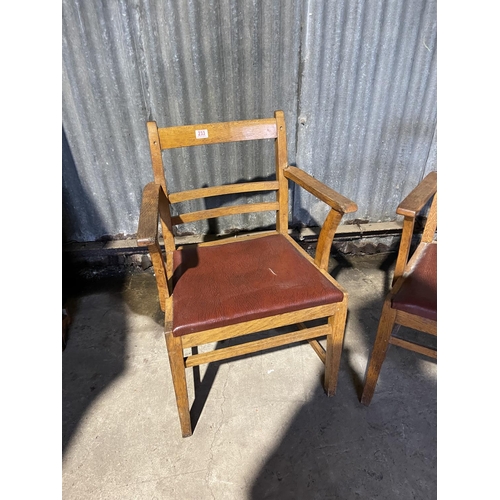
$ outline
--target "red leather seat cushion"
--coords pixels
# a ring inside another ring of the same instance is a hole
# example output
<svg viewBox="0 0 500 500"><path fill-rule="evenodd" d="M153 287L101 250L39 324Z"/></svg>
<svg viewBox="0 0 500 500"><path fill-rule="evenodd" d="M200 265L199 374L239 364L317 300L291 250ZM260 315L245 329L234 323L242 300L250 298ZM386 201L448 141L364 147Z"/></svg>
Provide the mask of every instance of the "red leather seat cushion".
<svg viewBox="0 0 500 500"><path fill-rule="evenodd" d="M173 335L178 336L264 317L342 301L344 294L328 280L281 235L271 235L265 237L222 245L182 249L174 252Z"/></svg>
<svg viewBox="0 0 500 500"><path fill-rule="evenodd" d="M416 264L411 274L405 279L404 283L396 295L392 298L392 307L399 310L437 321L437 244L429 244L424 250L420 258Z"/></svg>

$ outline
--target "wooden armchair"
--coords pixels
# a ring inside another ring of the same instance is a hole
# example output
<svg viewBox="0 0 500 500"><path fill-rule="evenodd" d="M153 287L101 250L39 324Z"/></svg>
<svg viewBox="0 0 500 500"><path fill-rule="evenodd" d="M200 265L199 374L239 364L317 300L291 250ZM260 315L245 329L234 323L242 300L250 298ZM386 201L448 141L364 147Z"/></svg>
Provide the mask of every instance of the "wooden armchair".
<svg viewBox="0 0 500 500"><path fill-rule="evenodd" d="M437 335L437 239L435 235L437 224L437 172L431 172L419 184L398 206L397 213L404 216L402 235L394 273L392 288L385 299L373 349L366 373L361 402L365 405L369 405L373 396L379 375L389 344L405 348L436 359L438 351L397 337L394 335L401 325L433 335ZM409 255L417 215L426 206L432 199L421 240L410 259Z"/></svg>
<svg viewBox="0 0 500 500"><path fill-rule="evenodd" d="M137 238L138 245L148 247L154 267L161 309L165 312L165 334L182 435L186 437L192 434L185 369L191 367L301 341L308 340L325 364L324 389L329 396L335 394L346 320L347 294L327 271L330 250L334 234L343 214L357 210L356 204L321 183L302 170L288 165L284 112L276 111L273 118L160 128L153 122L147 123L154 178L144 189ZM171 193L167 189L161 151L165 149L256 139L275 139L276 180L233 184ZM172 230L173 226L193 221L259 211L272 211L276 213L276 230L246 236L177 247ZM288 234L288 180L294 181L331 207L320 233L315 258L311 258ZM188 200L239 193L252 193L261 191L276 191L276 201L214 208L172 216L170 208L172 204ZM287 325L297 325L297 331L271 336L201 353L196 349L185 357L184 349L278 328ZM324 324L306 328L305 321L322 319ZM159 219L164 241L165 255L159 243ZM326 351L316 339L326 336Z"/></svg>

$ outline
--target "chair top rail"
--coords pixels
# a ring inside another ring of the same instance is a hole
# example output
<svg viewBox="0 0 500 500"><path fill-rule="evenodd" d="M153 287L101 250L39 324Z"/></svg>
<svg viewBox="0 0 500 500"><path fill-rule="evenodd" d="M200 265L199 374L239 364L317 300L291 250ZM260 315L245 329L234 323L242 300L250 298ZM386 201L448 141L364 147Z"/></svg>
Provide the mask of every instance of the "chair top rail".
<svg viewBox="0 0 500 500"><path fill-rule="evenodd" d="M236 121L202 124L186 125L182 126L158 128L161 149L169 149L183 147L241 141L277 138L277 133L276 118L268 118L264 119L260 119Z"/></svg>

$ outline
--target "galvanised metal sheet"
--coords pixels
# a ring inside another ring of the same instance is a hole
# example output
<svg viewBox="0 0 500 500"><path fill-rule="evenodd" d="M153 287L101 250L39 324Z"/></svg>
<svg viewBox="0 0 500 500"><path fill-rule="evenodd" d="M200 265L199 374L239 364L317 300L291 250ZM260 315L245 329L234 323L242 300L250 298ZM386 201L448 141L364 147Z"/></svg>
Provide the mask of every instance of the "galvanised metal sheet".
<svg viewBox="0 0 500 500"><path fill-rule="evenodd" d="M298 122L297 165L358 203L358 211L345 218L374 222L394 220L397 204L423 178L436 127L436 1L405 0L401 1L362 1L308 2L308 16L302 48L302 66ZM326 208L302 191L295 198L294 214L303 223L314 226L325 218Z"/></svg>
<svg viewBox="0 0 500 500"><path fill-rule="evenodd" d="M131 235L136 232L143 185L152 180L145 122L153 119L161 126L273 116L274 109L285 110L290 161L356 201L361 209L351 217L370 221L393 220L396 203L427 171L436 167L436 1L308 1L164 0L153 1L99 0L63 0L63 103L63 204L65 240L87 241ZM164 153L170 191L252 179L265 179L274 171L273 141L267 141L263 149L256 142L174 150ZM196 223L179 226L182 233L260 228L275 222L271 212L223 218L215 225ZM296 224L318 225L327 211L302 190L294 190L293 219ZM238 197L208 199L207 205L188 204L190 208L202 208L243 201ZM270 195L257 195L256 201L270 199Z"/></svg>
<svg viewBox="0 0 500 500"><path fill-rule="evenodd" d="M210 0L127 1L63 0L63 127L67 140L63 160L65 227L67 238L79 241L94 240L105 236L130 235L136 232L143 185L153 179L146 132L146 120L154 120L162 126L244 119L273 116L275 109L283 109L288 119L290 160L294 159L300 36L301 2L246 2ZM167 179L170 191L269 176L274 170L274 154L272 142L264 148L271 161L264 162L263 150L254 143L238 145L191 148L164 153L164 159L168 165ZM216 229L226 231L235 228L247 229L275 223L274 213L261 213L222 219ZM200 224L187 224L179 227L185 233L207 230ZM208 203L229 203L211 199Z"/></svg>

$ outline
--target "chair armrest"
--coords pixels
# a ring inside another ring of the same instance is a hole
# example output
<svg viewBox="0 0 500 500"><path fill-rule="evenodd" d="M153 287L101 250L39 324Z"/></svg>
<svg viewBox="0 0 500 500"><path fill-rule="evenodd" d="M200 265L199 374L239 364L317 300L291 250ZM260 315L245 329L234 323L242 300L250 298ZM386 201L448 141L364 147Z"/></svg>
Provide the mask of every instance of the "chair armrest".
<svg viewBox="0 0 500 500"><path fill-rule="evenodd" d="M159 216L162 215L162 220L167 217L166 210L168 210L168 201L162 186L151 182L144 187L143 192L142 201L137 234L137 242L138 246L147 246L149 250L154 268L158 291L161 309L165 311L165 304L166 298L170 296L167 272L160 245L158 239L158 230Z"/></svg>
<svg viewBox="0 0 500 500"><path fill-rule="evenodd" d="M138 226L137 237L137 242L138 246L149 246L158 242L158 228L159 206L159 201L161 185L151 182L144 187L142 197L142 201Z"/></svg>
<svg viewBox="0 0 500 500"><path fill-rule="evenodd" d="M356 203L338 193L299 168L293 166L289 166L283 170L285 177L293 181L331 207L331 209L325 220L321 229L316 248L315 259L316 264L323 270L327 270L328 266L331 247L335 233L344 213L348 213L355 212L358 208Z"/></svg>
<svg viewBox="0 0 500 500"><path fill-rule="evenodd" d="M293 166L289 166L284 169L284 176L302 187L337 211L344 213L348 213L355 212L358 208L356 203L338 193L332 189L316 179L312 176L299 168Z"/></svg>
<svg viewBox="0 0 500 500"><path fill-rule="evenodd" d="M407 217L415 217L437 191L437 172L434 171L428 174L407 196L398 206L396 212L398 214Z"/></svg>
<svg viewBox="0 0 500 500"><path fill-rule="evenodd" d="M171 224L169 203L163 187L161 185L151 182L145 186L143 191L142 202L138 226L137 239L138 246L147 246L158 243L158 218L160 217L164 227L164 239L173 244L173 238L171 234Z"/></svg>
<svg viewBox="0 0 500 500"><path fill-rule="evenodd" d="M393 285L403 275L410 256L410 249L414 231L415 220L418 213L425 207L428 202L437 192L437 172L434 171L428 174L407 196L399 205L396 210L396 213L404 216L403 227L401 238L392 281ZM434 229L430 226L427 230L433 233L435 226L434 224ZM437 201L435 197L433 204Z"/></svg>

